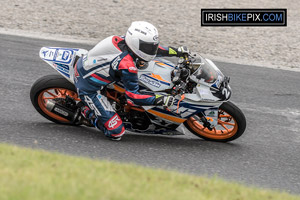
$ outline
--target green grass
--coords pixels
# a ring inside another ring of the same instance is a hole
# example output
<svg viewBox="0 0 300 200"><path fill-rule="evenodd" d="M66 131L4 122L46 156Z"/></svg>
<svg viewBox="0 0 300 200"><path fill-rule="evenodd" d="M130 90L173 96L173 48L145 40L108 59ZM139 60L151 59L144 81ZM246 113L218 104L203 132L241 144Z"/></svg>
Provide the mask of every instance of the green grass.
<svg viewBox="0 0 300 200"><path fill-rule="evenodd" d="M0 144L0 199L3 200L9 199L14 200L42 200L46 199L57 200L67 200L84 199L88 200L99 199L127 199L134 200L151 199L182 200L203 199L207 200L212 199L217 200L228 199L232 200L253 199L278 199L282 200L291 199L300 199L300 196L294 196L284 193L246 187L236 183L227 182L216 178L206 178L165 171L146 168L130 164L123 164L105 161L99 161L85 158L69 156L37 150L33 150L4 144Z"/></svg>

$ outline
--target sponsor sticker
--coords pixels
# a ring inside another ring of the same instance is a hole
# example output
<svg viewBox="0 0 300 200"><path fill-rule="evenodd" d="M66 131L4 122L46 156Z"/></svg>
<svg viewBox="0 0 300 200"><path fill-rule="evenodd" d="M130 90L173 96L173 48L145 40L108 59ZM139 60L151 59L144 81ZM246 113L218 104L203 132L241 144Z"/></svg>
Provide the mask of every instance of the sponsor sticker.
<svg viewBox="0 0 300 200"><path fill-rule="evenodd" d="M49 51L47 50L43 50L42 53L45 58L46 56Z"/></svg>
<svg viewBox="0 0 300 200"><path fill-rule="evenodd" d="M114 70L116 70L118 65L121 60L120 56L119 56L115 58L111 65Z"/></svg>
<svg viewBox="0 0 300 200"><path fill-rule="evenodd" d="M62 60L66 61L69 57L70 56L70 52L68 51L64 51L62 55Z"/></svg>
<svg viewBox="0 0 300 200"><path fill-rule="evenodd" d="M139 80L144 83L150 85L154 87L159 88L161 87L161 84L159 82L152 79L144 75L141 75Z"/></svg>
<svg viewBox="0 0 300 200"><path fill-rule="evenodd" d="M138 71L136 67L132 66L128 68L128 71L132 73L137 73L137 71Z"/></svg>
<svg viewBox="0 0 300 200"><path fill-rule="evenodd" d="M58 48L53 48L43 47L40 52L40 57L44 60L48 61L52 61L66 64L70 64L73 58L73 52L77 50L76 49L72 49Z"/></svg>
<svg viewBox="0 0 300 200"><path fill-rule="evenodd" d="M68 113L56 107L55 106L54 111L57 111L55 112L59 113L67 117L68 115Z"/></svg>

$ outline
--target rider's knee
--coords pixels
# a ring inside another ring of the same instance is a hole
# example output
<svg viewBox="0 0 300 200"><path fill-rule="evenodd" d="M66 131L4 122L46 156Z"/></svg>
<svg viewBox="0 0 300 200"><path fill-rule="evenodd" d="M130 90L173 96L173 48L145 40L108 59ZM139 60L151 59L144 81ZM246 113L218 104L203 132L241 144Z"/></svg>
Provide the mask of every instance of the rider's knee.
<svg viewBox="0 0 300 200"><path fill-rule="evenodd" d="M96 124L95 124L97 128L98 128L104 132L106 136L111 137L121 137L125 132L125 128L123 123L121 119L118 114L114 114L109 120L104 123L104 127L101 122L97 120Z"/></svg>
<svg viewBox="0 0 300 200"><path fill-rule="evenodd" d="M104 125L104 126L108 131L109 135L115 137L119 137L123 135L125 131L125 129L122 121L118 114L117 113L111 117Z"/></svg>

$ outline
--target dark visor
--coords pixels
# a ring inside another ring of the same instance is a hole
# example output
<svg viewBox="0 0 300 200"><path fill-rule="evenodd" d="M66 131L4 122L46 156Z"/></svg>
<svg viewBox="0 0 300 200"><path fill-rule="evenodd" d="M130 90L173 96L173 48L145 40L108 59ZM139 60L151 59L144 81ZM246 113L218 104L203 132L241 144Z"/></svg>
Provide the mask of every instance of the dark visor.
<svg viewBox="0 0 300 200"><path fill-rule="evenodd" d="M141 40L139 40L139 50L149 55L156 55L158 48L159 43L146 42Z"/></svg>

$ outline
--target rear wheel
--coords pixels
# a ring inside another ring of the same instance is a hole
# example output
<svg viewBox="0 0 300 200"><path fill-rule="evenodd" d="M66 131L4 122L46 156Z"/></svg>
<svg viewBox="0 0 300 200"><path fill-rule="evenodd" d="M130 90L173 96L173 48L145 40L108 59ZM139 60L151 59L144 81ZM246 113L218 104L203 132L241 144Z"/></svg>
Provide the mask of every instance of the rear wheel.
<svg viewBox="0 0 300 200"><path fill-rule="evenodd" d="M244 132L246 127L246 120L244 115L240 109L231 102L225 102L219 107L218 118L218 125L212 130L207 129L209 128L204 127L202 122L199 116L194 116L185 121L185 125L187 129L197 136L202 138L206 140L224 142L226 142L234 140L241 136Z"/></svg>
<svg viewBox="0 0 300 200"><path fill-rule="evenodd" d="M59 103L63 104L66 100L67 97L73 99L75 103L76 101L81 101L78 97L75 86L63 77L59 75L47 75L37 80L33 85L31 89L30 94L31 101L36 110L43 116L49 120L61 124L72 124L74 123L52 112L47 109L47 101L52 100Z"/></svg>

